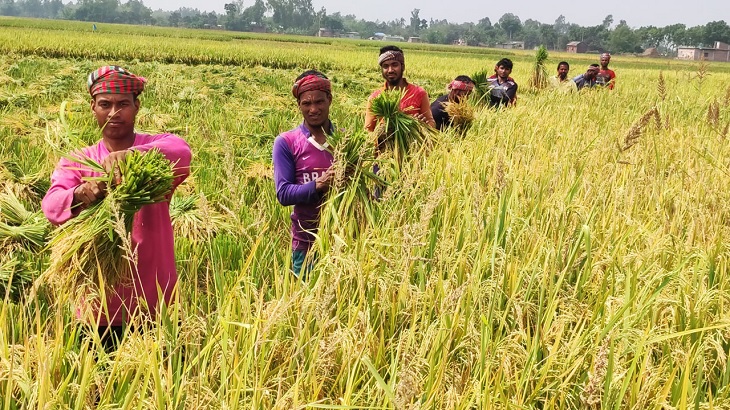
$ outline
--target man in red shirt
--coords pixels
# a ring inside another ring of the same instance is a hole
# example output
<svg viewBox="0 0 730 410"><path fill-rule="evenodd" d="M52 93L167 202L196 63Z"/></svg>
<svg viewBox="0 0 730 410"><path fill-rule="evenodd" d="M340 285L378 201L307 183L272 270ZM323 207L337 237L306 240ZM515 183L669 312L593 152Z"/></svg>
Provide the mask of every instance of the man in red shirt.
<svg viewBox="0 0 730 410"><path fill-rule="evenodd" d="M614 71L608 68L610 61L611 57L610 53L603 53L600 57L600 62L601 68L596 78L597 84L602 86L606 86L610 89L614 89L616 75Z"/></svg>
<svg viewBox="0 0 730 410"><path fill-rule="evenodd" d="M414 84L409 84L403 76L405 69L404 55L402 50L396 46L385 46L380 49L380 55L378 60L383 78L386 80L384 86L374 91L368 99L365 117L365 128L369 131L373 131L377 124L377 120L371 111L371 101L379 95L382 91L396 89L404 91L404 95L400 103L400 109L404 112L411 115L435 128L435 123L430 108L430 102L427 92L422 88Z"/></svg>

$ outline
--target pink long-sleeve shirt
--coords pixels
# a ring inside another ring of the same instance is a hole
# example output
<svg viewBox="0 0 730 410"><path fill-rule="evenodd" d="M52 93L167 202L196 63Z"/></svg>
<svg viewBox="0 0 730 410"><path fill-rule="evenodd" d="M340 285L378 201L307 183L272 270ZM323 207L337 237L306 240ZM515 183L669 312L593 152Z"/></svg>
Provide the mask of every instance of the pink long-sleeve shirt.
<svg viewBox="0 0 730 410"><path fill-rule="evenodd" d="M124 283L105 291L105 300L89 305L80 305L76 312L79 318L89 318L88 313L98 318L98 324L103 326L110 325L117 326L122 324L125 318L138 310L149 313L150 317L154 318L162 295L164 302L169 302L176 287L177 275L175 264L173 232L169 212L169 201L155 204L143 206L134 216L132 232L132 244L137 250L137 268L130 283ZM42 209L49 221L55 225L60 225L74 217L71 209L74 189L83 183L82 178L100 174L86 170L79 170L80 165L64 158L58 164L51 177L51 186L42 202ZM156 148L174 165L174 174L173 191L189 174L191 152L187 143L182 139L172 134L149 135L145 134L137 134L132 149L145 151ZM104 143L101 141L95 145L82 149L83 154L100 163L110 154Z"/></svg>

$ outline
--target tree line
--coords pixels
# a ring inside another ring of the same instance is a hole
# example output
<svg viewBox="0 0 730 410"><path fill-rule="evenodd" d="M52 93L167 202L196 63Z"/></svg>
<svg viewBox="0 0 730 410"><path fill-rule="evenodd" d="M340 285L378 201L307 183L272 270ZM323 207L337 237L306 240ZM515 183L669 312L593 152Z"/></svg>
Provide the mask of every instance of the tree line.
<svg viewBox="0 0 730 410"><path fill-rule="evenodd" d="M370 21L337 12L329 14L325 8L315 10L310 0L235 0L225 5L222 13L206 12L190 8L180 8L174 11L152 10L140 0L80 0L66 4L59 0L0 0L0 15L87 21L98 23L118 23L196 28L216 28L237 31L263 31L309 35L314 35L322 27L334 33L355 32L365 38L381 33L407 37L418 36L424 42L439 44L465 43L471 45L491 46L511 41L524 41L526 49L542 45L553 50L564 50L569 41L582 41L589 51L636 52L652 47L662 54L673 55L680 45L710 46L716 41L730 43L730 26L723 20L692 27L680 23L663 27L649 26L631 28L624 19L615 24L612 15L607 15L599 25L583 26L568 22L562 14L552 23L544 23L531 19L523 20L509 12L493 22L487 16L475 22L453 23L445 19L423 19L419 9L414 9L408 18L399 18L388 21Z"/></svg>

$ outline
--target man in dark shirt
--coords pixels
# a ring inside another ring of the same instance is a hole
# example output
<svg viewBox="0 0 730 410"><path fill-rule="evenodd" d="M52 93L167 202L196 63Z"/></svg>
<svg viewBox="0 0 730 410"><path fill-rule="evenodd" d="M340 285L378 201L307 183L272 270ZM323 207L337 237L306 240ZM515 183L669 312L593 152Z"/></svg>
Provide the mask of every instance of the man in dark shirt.
<svg viewBox="0 0 730 410"><path fill-rule="evenodd" d="M598 64L591 64L585 73L578 76L573 79L576 85L578 90L585 88L590 88L596 86L596 77L599 71L599 67Z"/></svg>
<svg viewBox="0 0 730 410"><path fill-rule="evenodd" d="M459 102L468 97L474 88L474 81L469 77L465 75L459 75L447 86L449 92L439 97L431 104L430 108L437 127L438 129L443 130L451 125L451 119L445 108L447 102Z"/></svg>
<svg viewBox="0 0 730 410"><path fill-rule="evenodd" d="M489 106L493 107L513 105L516 103L518 86L514 80L510 76L513 66L513 62L509 59L503 57L495 66L495 74L488 78L488 82L490 87L490 99Z"/></svg>

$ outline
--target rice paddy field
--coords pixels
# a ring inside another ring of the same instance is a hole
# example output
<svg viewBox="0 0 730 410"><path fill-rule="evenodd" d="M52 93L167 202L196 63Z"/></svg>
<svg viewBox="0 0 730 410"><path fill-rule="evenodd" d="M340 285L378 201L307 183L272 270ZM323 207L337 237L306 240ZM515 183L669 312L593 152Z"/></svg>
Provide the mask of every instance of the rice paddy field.
<svg viewBox="0 0 730 410"><path fill-rule="evenodd" d="M0 197L0 290L0 409L533 409L709 409L730 407L730 64L613 57L611 65L617 74L616 90L565 94L529 89L533 52L405 44L407 79L424 87L434 100L454 76L489 69L504 55L516 62L512 76L521 85L517 107L499 111L477 106L475 121L466 134L440 133L403 163L401 172L364 218L345 215L319 232L319 260L306 284L290 275L289 209L278 204L272 180L271 150L275 136L302 121L289 90L295 77L305 69L320 69L333 80L332 118L339 128L362 129L366 97L381 83L375 42L106 25L93 34L88 23L0 18ZM174 132L187 140L193 149L192 175L172 199L179 284L177 302L143 332L128 334L116 351L106 352L75 318L69 298L51 287L32 283L49 265L44 218L37 213L51 173L62 152L100 139L85 87L87 72L106 64L119 64L149 79L137 119L139 132ZM578 75L598 56L549 53L549 72L564 58L571 63L571 75ZM37 227L34 231L18 229L10 208ZM10 191L20 204L9 205Z"/></svg>

